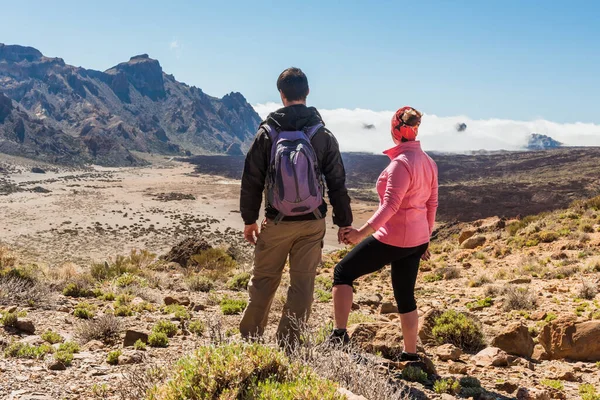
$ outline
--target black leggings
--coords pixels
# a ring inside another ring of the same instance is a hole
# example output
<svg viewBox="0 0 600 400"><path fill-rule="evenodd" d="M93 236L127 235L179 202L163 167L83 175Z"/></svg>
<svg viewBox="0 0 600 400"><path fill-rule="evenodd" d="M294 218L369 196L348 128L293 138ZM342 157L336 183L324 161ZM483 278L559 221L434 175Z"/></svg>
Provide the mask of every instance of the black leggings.
<svg viewBox="0 0 600 400"><path fill-rule="evenodd" d="M417 309L414 292L420 260L428 247L428 243L413 248L401 248L381 243L372 236L357 245L334 269L334 285L348 285L353 286L353 282L360 277L377 271L391 263L391 276L394 295L400 313L408 313Z"/></svg>

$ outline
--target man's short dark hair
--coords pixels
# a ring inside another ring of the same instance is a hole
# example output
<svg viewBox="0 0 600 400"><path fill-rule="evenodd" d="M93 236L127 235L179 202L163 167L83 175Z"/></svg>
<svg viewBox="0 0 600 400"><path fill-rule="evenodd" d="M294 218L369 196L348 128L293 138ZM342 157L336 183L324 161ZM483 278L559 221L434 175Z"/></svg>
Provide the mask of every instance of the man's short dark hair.
<svg viewBox="0 0 600 400"><path fill-rule="evenodd" d="M289 101L301 101L307 98L309 90L308 81L306 76L301 69L292 67L283 71L280 75L277 81L277 89L281 91L284 97Z"/></svg>

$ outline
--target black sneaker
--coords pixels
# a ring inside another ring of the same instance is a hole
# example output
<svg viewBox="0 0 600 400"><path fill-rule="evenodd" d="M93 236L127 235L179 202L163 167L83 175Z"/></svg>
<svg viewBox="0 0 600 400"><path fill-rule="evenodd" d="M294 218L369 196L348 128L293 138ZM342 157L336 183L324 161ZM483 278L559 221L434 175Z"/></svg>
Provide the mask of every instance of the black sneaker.
<svg viewBox="0 0 600 400"><path fill-rule="evenodd" d="M400 361L421 361L421 359L419 355L415 353L408 353L403 351L401 354L400 359Z"/></svg>
<svg viewBox="0 0 600 400"><path fill-rule="evenodd" d="M334 329L330 335L328 339L328 343L335 346L343 346L349 344L350 340L346 329Z"/></svg>

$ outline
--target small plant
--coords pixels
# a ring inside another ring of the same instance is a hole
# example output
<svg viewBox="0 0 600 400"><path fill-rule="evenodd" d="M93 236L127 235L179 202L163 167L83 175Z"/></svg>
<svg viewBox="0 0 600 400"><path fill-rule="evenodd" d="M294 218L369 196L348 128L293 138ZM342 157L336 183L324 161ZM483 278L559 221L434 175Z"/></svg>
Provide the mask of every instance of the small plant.
<svg viewBox="0 0 600 400"><path fill-rule="evenodd" d="M251 277L250 273L246 272L242 272L233 276L227 283L227 288L231 290L238 290L236 291L246 290Z"/></svg>
<svg viewBox="0 0 600 400"><path fill-rule="evenodd" d="M90 319L94 317L94 312L96 308L95 306L89 303L85 302L81 302L76 305L73 314L75 317L83 319Z"/></svg>
<svg viewBox="0 0 600 400"><path fill-rule="evenodd" d="M173 314L178 320L182 320L183 321L191 319L191 315L188 309L184 306L177 304L170 304L172 305L165 306L163 307L162 312L165 314Z"/></svg>
<svg viewBox="0 0 600 400"><path fill-rule="evenodd" d="M316 277L315 283L319 286L324 290L329 291L331 291L333 287L333 282L330 278L321 275Z"/></svg>
<svg viewBox="0 0 600 400"><path fill-rule="evenodd" d="M583 281L579 287L578 288L578 297L581 298L588 300L593 300L596 296L598 293L598 287L596 283L593 283L589 281Z"/></svg>
<svg viewBox="0 0 600 400"><path fill-rule="evenodd" d="M444 278L443 274L437 272L433 273L427 274L423 276L423 280L428 283L430 283L440 281L444 279Z"/></svg>
<svg viewBox="0 0 600 400"><path fill-rule="evenodd" d="M489 297L485 297L487 298L480 299L466 304L466 307L470 309L480 309L490 307L493 305L493 299Z"/></svg>
<svg viewBox="0 0 600 400"><path fill-rule="evenodd" d="M540 231L538 235L541 242L546 243L550 243L555 241L560 237L558 233L553 231Z"/></svg>
<svg viewBox="0 0 600 400"><path fill-rule="evenodd" d="M549 323L557 319L558 318L557 314L553 313L554 312L549 312L544 319L545 322Z"/></svg>
<svg viewBox="0 0 600 400"><path fill-rule="evenodd" d="M55 361L59 362L66 367L71 366L74 357L72 353L64 351L57 351L54 355L54 357Z"/></svg>
<svg viewBox="0 0 600 400"><path fill-rule="evenodd" d="M134 348L135 350L144 351L146 350L146 343L140 339L138 339L134 344Z"/></svg>
<svg viewBox="0 0 600 400"><path fill-rule="evenodd" d="M355 311L350 313L348 320L348 326L361 323L371 323L377 321L370 315L365 314Z"/></svg>
<svg viewBox="0 0 600 400"><path fill-rule="evenodd" d="M423 383L427 381L428 377L427 373L422 370L421 368L413 366L407 366L402 372L402 379L412 382L418 382Z"/></svg>
<svg viewBox="0 0 600 400"><path fill-rule="evenodd" d="M79 353L80 349L80 346L75 342L71 341L67 341L59 345L58 350L58 351L72 353Z"/></svg>
<svg viewBox="0 0 600 400"><path fill-rule="evenodd" d="M490 278L488 276L484 275L480 275L475 278L469 280L468 285L470 287L480 287L484 285L492 282Z"/></svg>
<svg viewBox="0 0 600 400"><path fill-rule="evenodd" d="M156 311L156 307L153 304L146 301L143 301L143 302L136 304L132 306L132 311L139 313L141 313L145 311L152 312Z"/></svg>
<svg viewBox="0 0 600 400"><path fill-rule="evenodd" d="M202 336L206 328L205 324L201 321L200 320L196 320L194 321L190 321L189 325L188 326L188 330L198 336Z"/></svg>
<svg viewBox="0 0 600 400"><path fill-rule="evenodd" d="M230 274L232 270L236 268L236 263L233 259L224 249L216 248L212 248L201 252L201 253L192 257L188 264L201 270L202 274L213 280L224 280Z"/></svg>
<svg viewBox="0 0 600 400"><path fill-rule="evenodd" d="M78 334L82 340L86 343L92 340L98 340L104 342L102 343L110 344L116 341L119 337L121 330L121 321L113 315L107 314L93 320L89 320L82 323L78 328Z"/></svg>
<svg viewBox="0 0 600 400"><path fill-rule="evenodd" d="M442 379L435 381L433 388L436 393L441 394L445 393L455 395L461 391L461 387L459 382L451 378L446 379Z"/></svg>
<svg viewBox="0 0 600 400"><path fill-rule="evenodd" d="M48 330L42 334L41 337L43 340L51 344L53 344L60 343L64 341L64 338L59 334L50 330Z"/></svg>
<svg viewBox="0 0 600 400"><path fill-rule="evenodd" d="M234 299L225 297L221 300L220 305L221 312L225 315L235 315L239 314L243 312L247 305L247 301L242 299Z"/></svg>
<svg viewBox="0 0 600 400"><path fill-rule="evenodd" d="M169 321L165 320L162 320L157 322L154 326L152 330L155 333L163 333L168 337L172 337L176 335L178 331L178 330L177 326L173 323Z"/></svg>
<svg viewBox="0 0 600 400"><path fill-rule="evenodd" d="M483 333L479 324L472 318L463 313L451 310L445 312L435 319L432 331L432 336L435 342L440 345L446 343L450 343L467 351L476 351L483 347L484 343L483 337Z"/></svg>
<svg viewBox="0 0 600 400"><path fill-rule="evenodd" d="M115 294L112 292L106 292L102 295L101 299L105 301L114 301L115 299Z"/></svg>
<svg viewBox="0 0 600 400"><path fill-rule="evenodd" d="M61 293L65 296L78 298L85 297L91 297L94 295L92 291L85 287L80 284L72 282L66 285Z"/></svg>
<svg viewBox="0 0 600 400"><path fill-rule="evenodd" d="M122 354L123 353L119 350L115 350L108 353L106 360L106 362L110 365L118 365L119 359L119 358Z"/></svg>
<svg viewBox="0 0 600 400"><path fill-rule="evenodd" d="M187 277L185 281L186 285L190 291L203 292L207 292L211 291L214 287L214 283L208 278L204 276L197 274L192 274Z"/></svg>
<svg viewBox="0 0 600 400"><path fill-rule="evenodd" d="M143 287L148 286L148 282L143 278L139 276L135 275L131 273L126 273L116 278L115 283L119 288L124 288L132 286L136 286Z"/></svg>
<svg viewBox="0 0 600 400"><path fill-rule="evenodd" d="M169 339L165 333L159 332L152 332L148 337L148 344L152 347L156 347L163 348L168 346L169 340Z"/></svg>
<svg viewBox="0 0 600 400"><path fill-rule="evenodd" d="M116 307L114 311L114 315L116 316L123 317L131 316L133 315L133 311L130 306L126 305L121 305L123 306Z"/></svg>
<svg viewBox="0 0 600 400"><path fill-rule="evenodd" d="M3 326L8 327L14 327L16 326L18 321L18 317L17 313L11 312L7 312L2 315L2 318L0 318L0 322Z"/></svg>
<svg viewBox="0 0 600 400"><path fill-rule="evenodd" d="M507 311L516 310L535 309L537 303L537 299L535 294L531 293L528 288L524 288L511 286L509 286L505 289L504 310Z"/></svg>
<svg viewBox="0 0 600 400"><path fill-rule="evenodd" d="M54 352L54 348L47 344L43 344L39 346L34 346L24 343L14 342L5 349L4 353L6 357L11 357L25 359L41 359L47 354Z"/></svg>
<svg viewBox="0 0 600 400"><path fill-rule="evenodd" d="M600 394L598 394L594 385L590 384L582 384L579 388L579 394L581 395L581 399L584 400L600 400Z"/></svg>
<svg viewBox="0 0 600 400"><path fill-rule="evenodd" d="M315 292L315 297L318 302L323 303L328 302L332 299L332 295L331 291L326 291L321 289L317 289Z"/></svg>
<svg viewBox="0 0 600 400"><path fill-rule="evenodd" d="M543 385L557 390L564 390L564 386L562 382L558 380L547 379L543 379L539 382Z"/></svg>
<svg viewBox="0 0 600 400"><path fill-rule="evenodd" d="M122 294L118 296L117 296L115 300L114 306L117 307L118 307L131 304L133 298L134 297L128 294Z"/></svg>

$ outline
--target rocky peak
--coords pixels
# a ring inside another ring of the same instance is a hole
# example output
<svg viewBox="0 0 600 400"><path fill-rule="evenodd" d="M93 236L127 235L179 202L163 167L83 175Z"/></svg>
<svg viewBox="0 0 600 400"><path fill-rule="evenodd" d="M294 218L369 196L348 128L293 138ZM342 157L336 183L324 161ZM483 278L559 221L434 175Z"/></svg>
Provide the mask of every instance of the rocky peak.
<svg viewBox="0 0 600 400"><path fill-rule="evenodd" d="M555 140L549 136L540 134L533 133L530 137L528 142L527 149L530 150L542 150L553 149L562 147L562 143Z"/></svg>
<svg viewBox="0 0 600 400"><path fill-rule="evenodd" d="M245 98L241 93L237 92L231 92L223 97L222 99L223 103L227 108L232 109L236 108L240 106L245 106L248 104L246 99Z"/></svg>
<svg viewBox="0 0 600 400"><path fill-rule="evenodd" d="M5 95L1 92L0 93L0 123L3 123L4 121L11 112L13 109L12 100Z"/></svg>
<svg viewBox="0 0 600 400"><path fill-rule="evenodd" d="M5 61L11 63L19 63L17 62L27 61L31 62L40 60L43 56L41 52L33 47L29 47L16 45L6 45L0 42L0 61Z"/></svg>
<svg viewBox="0 0 600 400"><path fill-rule="evenodd" d="M120 97L124 100L129 98L128 89L122 86L127 82L131 83L136 90L141 94L155 101L162 99L166 97L162 67L158 61L150 58L147 54L142 54L130 58L128 62L121 63L114 67L106 71L106 74L114 75L113 84Z"/></svg>

